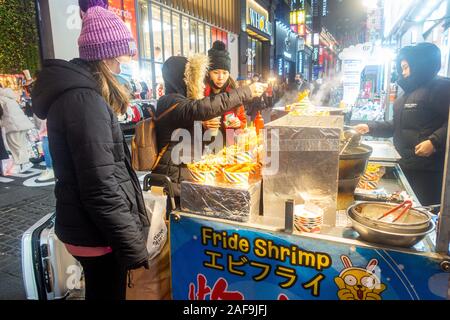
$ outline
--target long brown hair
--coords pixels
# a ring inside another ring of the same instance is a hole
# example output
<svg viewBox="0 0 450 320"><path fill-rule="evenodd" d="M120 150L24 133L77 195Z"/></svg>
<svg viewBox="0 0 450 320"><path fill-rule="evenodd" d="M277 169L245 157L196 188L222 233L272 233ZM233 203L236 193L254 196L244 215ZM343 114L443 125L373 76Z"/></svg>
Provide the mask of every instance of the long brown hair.
<svg viewBox="0 0 450 320"><path fill-rule="evenodd" d="M93 62L89 62L93 75L97 82L103 97L108 104L113 110L117 114L125 114L129 105L129 94L124 86L121 85L114 76L104 61L95 61Z"/></svg>

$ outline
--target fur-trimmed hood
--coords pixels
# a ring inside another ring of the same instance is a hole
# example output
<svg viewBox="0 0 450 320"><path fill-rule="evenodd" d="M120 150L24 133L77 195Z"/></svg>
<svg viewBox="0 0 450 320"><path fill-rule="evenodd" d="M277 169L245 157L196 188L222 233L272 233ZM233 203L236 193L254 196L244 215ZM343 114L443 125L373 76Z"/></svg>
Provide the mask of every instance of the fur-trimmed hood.
<svg viewBox="0 0 450 320"><path fill-rule="evenodd" d="M204 98L204 92L205 86L204 82L209 66L209 60L207 56L202 54L196 54L188 58L177 56L169 58L164 64L162 70L163 77L165 84L165 91L166 95L173 94L178 94L194 100L199 100Z"/></svg>

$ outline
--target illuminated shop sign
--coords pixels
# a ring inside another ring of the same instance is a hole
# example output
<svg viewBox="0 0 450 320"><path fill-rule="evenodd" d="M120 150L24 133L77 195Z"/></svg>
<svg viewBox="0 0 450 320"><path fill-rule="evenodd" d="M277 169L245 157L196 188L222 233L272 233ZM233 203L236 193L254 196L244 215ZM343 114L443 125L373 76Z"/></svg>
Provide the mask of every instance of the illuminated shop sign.
<svg viewBox="0 0 450 320"><path fill-rule="evenodd" d="M304 63L303 58L303 54L301 53L299 53L299 57L298 64L299 72L303 72L303 65Z"/></svg>
<svg viewBox="0 0 450 320"><path fill-rule="evenodd" d="M278 75L281 76L283 75L283 60L284 59L280 58L278 60Z"/></svg>
<svg viewBox="0 0 450 320"><path fill-rule="evenodd" d="M328 12L328 5L327 0L323 0L322 15L323 17L327 16Z"/></svg>
<svg viewBox="0 0 450 320"><path fill-rule="evenodd" d="M318 62L319 58L319 48L317 47L315 47L313 51L313 60L316 62Z"/></svg>
<svg viewBox="0 0 450 320"><path fill-rule="evenodd" d="M272 36L272 25L269 20L269 16L268 11L263 8L258 4L254 1L250 0L247 3L248 10L247 15L247 24L260 31L268 35Z"/></svg>

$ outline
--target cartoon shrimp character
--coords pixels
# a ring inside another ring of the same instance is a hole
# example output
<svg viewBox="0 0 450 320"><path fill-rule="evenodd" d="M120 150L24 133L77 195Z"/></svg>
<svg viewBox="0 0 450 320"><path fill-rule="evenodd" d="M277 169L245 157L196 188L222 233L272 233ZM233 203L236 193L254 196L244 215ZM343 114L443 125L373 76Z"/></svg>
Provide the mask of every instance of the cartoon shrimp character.
<svg viewBox="0 0 450 320"><path fill-rule="evenodd" d="M366 269L354 267L349 257L345 256L341 256L341 259L345 268L341 272L339 276L334 279L336 284L339 289L338 294L339 300L382 300L381 294L386 288L386 286L380 282L380 280L374 271L379 262L375 259L372 259L367 265Z"/></svg>

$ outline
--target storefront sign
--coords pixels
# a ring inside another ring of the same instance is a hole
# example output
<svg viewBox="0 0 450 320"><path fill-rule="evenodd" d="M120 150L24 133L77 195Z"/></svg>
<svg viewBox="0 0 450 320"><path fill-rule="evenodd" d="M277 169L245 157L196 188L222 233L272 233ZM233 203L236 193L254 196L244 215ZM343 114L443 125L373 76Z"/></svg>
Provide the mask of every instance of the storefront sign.
<svg viewBox="0 0 450 320"><path fill-rule="evenodd" d="M319 47L314 47L313 52L313 60L314 62L318 62L319 58Z"/></svg>
<svg viewBox="0 0 450 320"><path fill-rule="evenodd" d="M205 219L181 216L181 220L175 221L172 216L171 231L172 292L174 300L346 300L446 300L450 274L443 272L440 267L440 260L433 259L424 255L404 253L367 247L357 247L329 241L259 231L255 229L244 229L231 224L211 222Z"/></svg>
<svg viewBox="0 0 450 320"><path fill-rule="evenodd" d="M291 31L290 27L284 24L277 20L276 27L276 56L282 57L288 61L295 63L297 50L298 49L297 40L298 35Z"/></svg>
<svg viewBox="0 0 450 320"><path fill-rule="evenodd" d="M129 11L123 10L120 9L112 6L111 6L107 9L112 12L118 16L123 17L125 19L129 20L133 19L133 17L131 13Z"/></svg>
<svg viewBox="0 0 450 320"><path fill-rule="evenodd" d="M270 37L272 36L272 25L270 21L268 12L259 5L253 0L247 0L247 24L260 31L266 34Z"/></svg>
<svg viewBox="0 0 450 320"><path fill-rule="evenodd" d="M109 0L109 10L114 13L118 16L124 21L128 28L132 33L134 39L138 39L137 32L137 24L136 15L135 0Z"/></svg>
<svg viewBox="0 0 450 320"><path fill-rule="evenodd" d="M278 61L278 74L279 76L283 76L284 65L283 61L284 62L282 58L279 58Z"/></svg>
<svg viewBox="0 0 450 320"><path fill-rule="evenodd" d="M360 93L361 79L361 73L364 65L362 61L354 59L353 60L347 59L349 60L343 60L342 64L343 80L344 92L343 99L347 105L353 105L356 101Z"/></svg>
<svg viewBox="0 0 450 320"><path fill-rule="evenodd" d="M299 73L303 73L303 66L304 62L303 53L301 52L299 52L298 57L298 69Z"/></svg>
<svg viewBox="0 0 450 320"><path fill-rule="evenodd" d="M298 51L300 51L304 50L305 46L305 38L303 37L299 37L298 40Z"/></svg>

